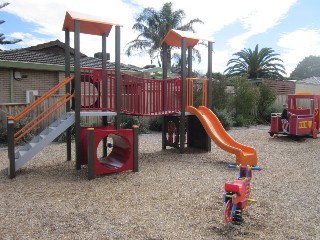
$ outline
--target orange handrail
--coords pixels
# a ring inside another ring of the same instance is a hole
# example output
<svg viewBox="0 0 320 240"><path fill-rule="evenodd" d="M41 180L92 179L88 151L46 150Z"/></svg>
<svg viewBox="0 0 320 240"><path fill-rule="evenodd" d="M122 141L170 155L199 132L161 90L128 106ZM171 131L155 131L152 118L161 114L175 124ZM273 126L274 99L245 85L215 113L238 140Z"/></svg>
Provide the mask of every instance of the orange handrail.
<svg viewBox="0 0 320 240"><path fill-rule="evenodd" d="M74 97L74 94L70 95L71 94L67 93L66 94L59 98L59 100L52 105L51 108L46 109L45 111L40 114L35 118L32 120L17 132L14 136L14 142L16 143L23 137L31 131L35 127L45 119L52 113L54 112L63 105L67 102L73 97Z"/></svg>
<svg viewBox="0 0 320 240"><path fill-rule="evenodd" d="M194 81L201 81L202 83L202 106L206 106L207 104L207 85L208 79L206 78L187 78L186 91L186 107L189 106L193 106L194 102Z"/></svg>
<svg viewBox="0 0 320 240"><path fill-rule="evenodd" d="M27 114L39 105L45 100L47 99L64 86L66 85L74 79L74 76L70 77L67 77L61 82L47 92L33 103L27 107L16 116L14 118L14 122L17 122L23 118Z"/></svg>

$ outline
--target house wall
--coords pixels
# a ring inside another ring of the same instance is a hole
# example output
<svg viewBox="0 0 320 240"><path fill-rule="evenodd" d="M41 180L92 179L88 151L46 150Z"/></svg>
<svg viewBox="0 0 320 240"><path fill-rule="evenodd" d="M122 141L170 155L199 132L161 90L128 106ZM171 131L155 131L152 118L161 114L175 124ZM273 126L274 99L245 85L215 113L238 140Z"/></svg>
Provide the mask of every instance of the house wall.
<svg viewBox="0 0 320 240"><path fill-rule="evenodd" d="M9 102L10 98L9 99L10 87L10 71L5 69L0 69L0 103Z"/></svg>
<svg viewBox="0 0 320 240"><path fill-rule="evenodd" d="M296 86L296 92L309 92L313 94L320 94L320 85L311 84L299 83L297 81Z"/></svg>
<svg viewBox="0 0 320 240"><path fill-rule="evenodd" d="M0 69L0 103L26 103L26 90L38 90L38 94L41 96L42 95L54 86L59 83L60 79L62 78L62 74L58 72L48 71L25 70L25 69L21 70L21 75L25 75L26 77L19 81L17 80L13 80L13 91L14 95L13 98L13 102L11 102L10 97L10 69Z"/></svg>

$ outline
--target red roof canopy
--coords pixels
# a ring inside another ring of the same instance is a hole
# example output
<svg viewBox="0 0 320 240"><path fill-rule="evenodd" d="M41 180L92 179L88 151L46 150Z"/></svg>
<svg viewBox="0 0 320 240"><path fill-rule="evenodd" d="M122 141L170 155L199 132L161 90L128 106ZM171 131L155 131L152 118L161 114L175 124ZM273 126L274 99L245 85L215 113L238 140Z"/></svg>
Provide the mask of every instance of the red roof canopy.
<svg viewBox="0 0 320 240"><path fill-rule="evenodd" d="M92 16L85 14L74 12L67 11L66 14L63 26L63 30L68 30L72 32L74 32L74 21L76 20L80 21L80 33L95 35L101 35L105 34L108 36L113 26L123 26L120 24L118 24L107 22L101 19L97 19L97 17Z"/></svg>
<svg viewBox="0 0 320 240"><path fill-rule="evenodd" d="M204 38L198 36L197 34L190 32L183 31L179 30L171 29L164 38L161 43L166 43L170 46L182 47L181 46L181 42L182 38L186 38L186 43L187 47L193 47L200 41L198 40L211 41Z"/></svg>

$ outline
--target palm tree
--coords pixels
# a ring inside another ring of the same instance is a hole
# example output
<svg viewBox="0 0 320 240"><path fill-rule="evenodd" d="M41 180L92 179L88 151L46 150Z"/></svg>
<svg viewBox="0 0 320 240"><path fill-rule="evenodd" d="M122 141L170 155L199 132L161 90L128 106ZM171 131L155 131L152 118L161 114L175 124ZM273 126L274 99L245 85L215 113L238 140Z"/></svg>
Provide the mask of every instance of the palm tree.
<svg viewBox="0 0 320 240"><path fill-rule="evenodd" d="M146 8L138 15L136 19L136 23L133 25L133 29L140 32L136 39L129 42L126 52L127 56L131 56L135 50L139 53L147 53L151 59L151 64L154 59L158 61L159 66L162 66L162 49L161 42L164 38L170 29L174 29L186 31L190 31L195 32L193 26L196 23L204 23L199 19L193 19L186 24L182 24L182 21L185 17L185 12L181 9L174 11L172 8L172 4L173 3L169 2L164 4L160 10L158 11L152 8ZM168 65L171 66L171 47L168 47ZM201 60L199 52L194 48L194 52L197 57L200 62Z"/></svg>
<svg viewBox="0 0 320 240"><path fill-rule="evenodd" d="M265 78L270 79L281 79L284 77L280 74L286 74L285 67L278 62L283 62L279 57L278 59L279 54L275 53L273 49L269 48L262 48L259 52L259 47L257 43L254 52L250 49L244 49L239 52L232 54L237 57L228 61L227 66L233 65L229 67L223 72L228 76L232 76L241 75L247 74L249 79Z"/></svg>
<svg viewBox="0 0 320 240"><path fill-rule="evenodd" d="M0 45L10 44L14 44L23 40L20 39L6 40L6 39L3 33L0 33ZM8 5L10 4L6 2L1 4L0 5L0 9L2 9L2 8L7 6ZM0 20L0 24L3 24L5 21L4 20Z"/></svg>

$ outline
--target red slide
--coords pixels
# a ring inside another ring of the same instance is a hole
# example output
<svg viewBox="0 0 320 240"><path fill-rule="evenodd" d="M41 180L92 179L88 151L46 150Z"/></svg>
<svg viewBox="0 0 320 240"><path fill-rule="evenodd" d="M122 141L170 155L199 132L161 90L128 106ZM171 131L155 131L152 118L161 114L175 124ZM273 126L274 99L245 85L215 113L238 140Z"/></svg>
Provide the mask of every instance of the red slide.
<svg viewBox="0 0 320 240"><path fill-rule="evenodd" d="M198 109L191 106L186 107L186 111L191 113L195 115L200 121L210 138L222 149L228 152L236 155L236 165L240 164L244 165L257 166L257 156L255 148L241 144L234 140L226 131L215 114L208 108L204 106L200 106Z"/></svg>

